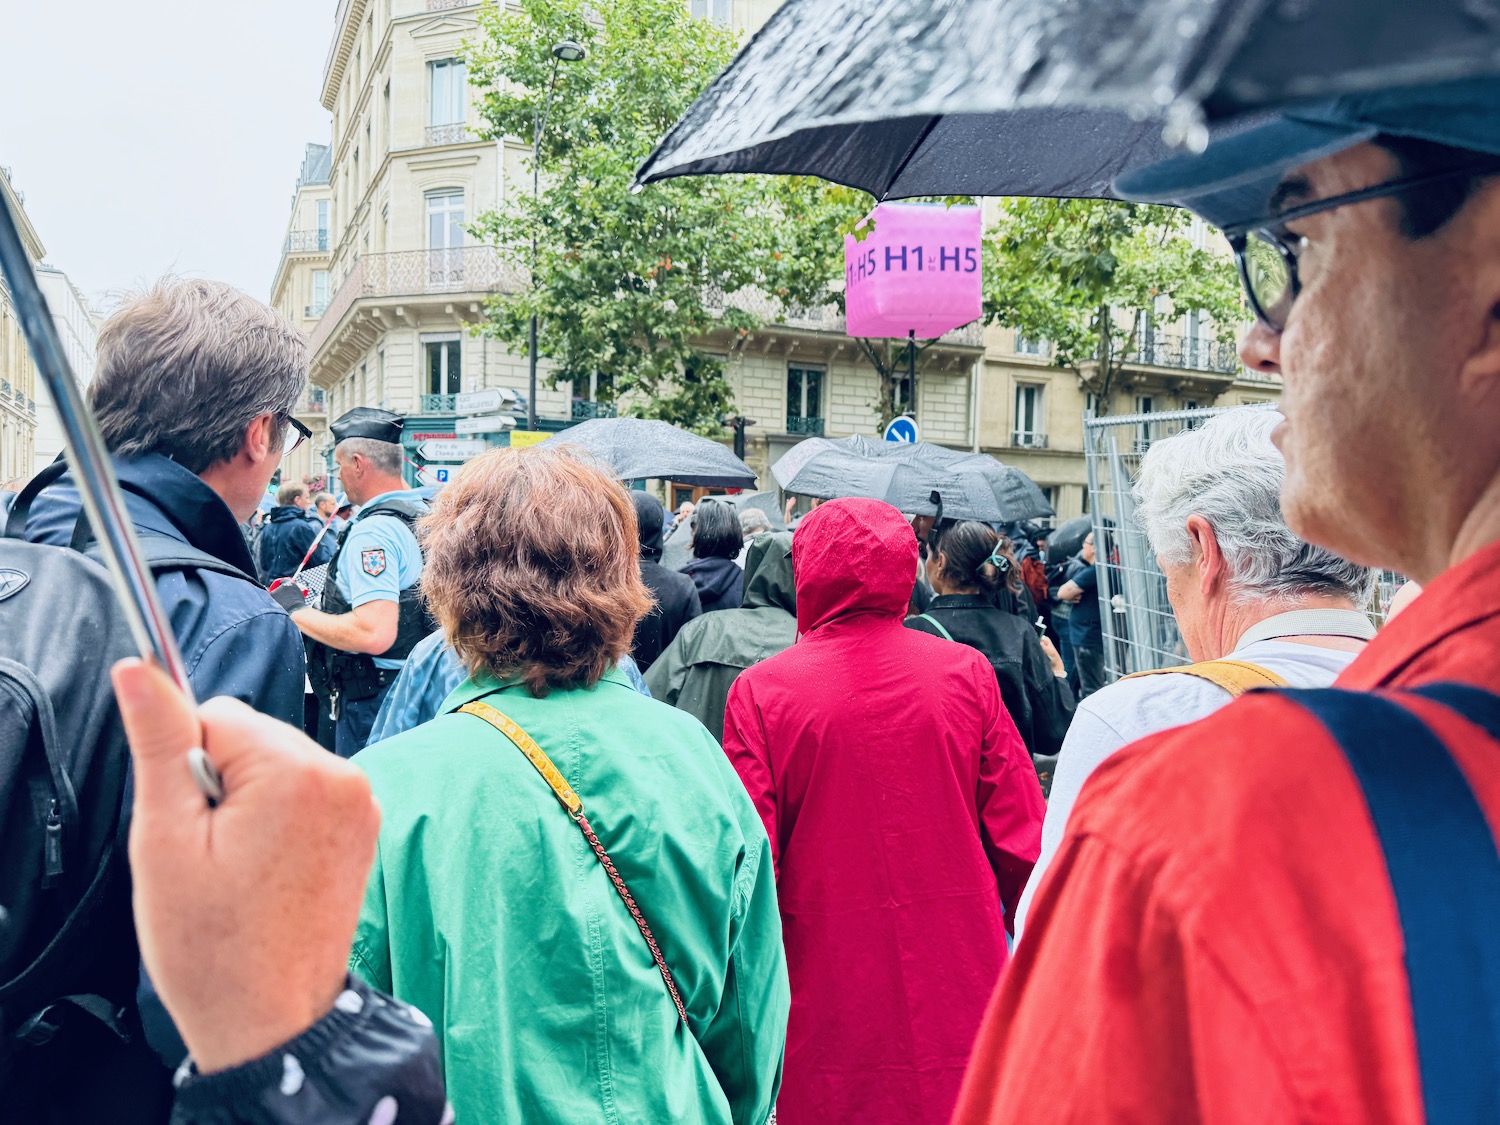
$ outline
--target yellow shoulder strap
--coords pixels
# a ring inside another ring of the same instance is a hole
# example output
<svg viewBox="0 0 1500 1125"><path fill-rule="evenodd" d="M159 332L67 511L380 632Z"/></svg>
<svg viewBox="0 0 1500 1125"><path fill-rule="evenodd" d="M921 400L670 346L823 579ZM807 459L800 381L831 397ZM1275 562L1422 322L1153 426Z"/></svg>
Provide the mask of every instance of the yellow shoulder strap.
<svg viewBox="0 0 1500 1125"><path fill-rule="evenodd" d="M1228 659L1220 659L1184 666L1135 673L1124 678L1129 679L1162 674L1181 674L1194 676L1212 683L1236 698L1253 689L1260 688L1285 688L1290 686L1288 681L1274 672L1252 662Z"/></svg>

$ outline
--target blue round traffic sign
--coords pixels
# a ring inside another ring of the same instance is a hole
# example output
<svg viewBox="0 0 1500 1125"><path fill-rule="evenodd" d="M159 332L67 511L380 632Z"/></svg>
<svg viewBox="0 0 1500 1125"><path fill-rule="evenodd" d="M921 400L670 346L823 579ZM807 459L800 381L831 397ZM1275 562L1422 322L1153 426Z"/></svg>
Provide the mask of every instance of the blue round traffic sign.
<svg viewBox="0 0 1500 1125"><path fill-rule="evenodd" d="M916 420L908 416L903 415L892 420L887 426L884 433L884 441L894 443L916 443L919 439L919 432Z"/></svg>

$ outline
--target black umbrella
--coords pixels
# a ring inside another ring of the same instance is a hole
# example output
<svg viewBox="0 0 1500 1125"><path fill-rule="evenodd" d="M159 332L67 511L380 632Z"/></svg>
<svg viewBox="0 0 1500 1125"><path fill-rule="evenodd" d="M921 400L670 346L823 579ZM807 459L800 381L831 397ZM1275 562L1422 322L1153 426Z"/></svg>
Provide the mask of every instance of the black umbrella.
<svg viewBox="0 0 1500 1125"><path fill-rule="evenodd" d="M1083 516L1066 521L1051 533L1047 540L1046 563L1051 564L1063 561L1076 555L1081 548L1083 541L1093 528L1091 517Z"/></svg>
<svg viewBox="0 0 1500 1125"><path fill-rule="evenodd" d="M858 435L845 439L808 439L792 449L772 466L772 474L785 492L824 499L859 496L884 500L906 514L931 515L941 514L951 518L1000 523L1050 516L1054 513L1038 487L1027 475L986 455L956 451L929 443L882 443Z"/></svg>
<svg viewBox="0 0 1500 1125"><path fill-rule="evenodd" d="M692 106L636 174L639 184L681 175L740 172L809 174L860 188L882 198L959 194L1108 197L1113 176L1167 156L1165 139L1198 147L1208 140L1207 123L1286 103L1356 91L1500 73L1500 4L1476 0L1044 0L788 0Z"/></svg>
<svg viewBox="0 0 1500 1125"><path fill-rule="evenodd" d="M695 486L733 488L753 488L758 480L754 471L722 444L680 429L664 421L624 417L593 419L554 434L541 444L570 444L582 447L609 466L620 480L664 479Z"/></svg>

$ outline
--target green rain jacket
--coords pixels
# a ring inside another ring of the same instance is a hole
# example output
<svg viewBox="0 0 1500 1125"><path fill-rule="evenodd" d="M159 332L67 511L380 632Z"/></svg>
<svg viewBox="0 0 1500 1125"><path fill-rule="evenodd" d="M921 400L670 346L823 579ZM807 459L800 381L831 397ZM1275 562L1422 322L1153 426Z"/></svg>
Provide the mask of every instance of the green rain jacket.
<svg viewBox="0 0 1500 1125"><path fill-rule="evenodd" d="M746 559L745 587L741 609L716 611L686 623L644 676L654 698L671 704L697 718L722 743L726 703L732 684L742 671L791 647L797 636L795 589L791 551L792 533L781 532L761 536L752 543Z"/></svg>
<svg viewBox="0 0 1500 1125"><path fill-rule="evenodd" d="M591 690L558 690L539 700L519 683L470 678L450 695L437 719L357 754L383 810L377 853L349 964L354 973L426 1013L439 1035L450 1099L460 1123L721 1123L763 1125L779 1088L790 997L768 838L751 800L718 745L692 717L639 695L616 669ZM643 912L682 994L691 1028L684 1028L644 939L582 833L529 760L498 729L456 708L478 698L511 717L538 742L582 799L585 813Z"/></svg>

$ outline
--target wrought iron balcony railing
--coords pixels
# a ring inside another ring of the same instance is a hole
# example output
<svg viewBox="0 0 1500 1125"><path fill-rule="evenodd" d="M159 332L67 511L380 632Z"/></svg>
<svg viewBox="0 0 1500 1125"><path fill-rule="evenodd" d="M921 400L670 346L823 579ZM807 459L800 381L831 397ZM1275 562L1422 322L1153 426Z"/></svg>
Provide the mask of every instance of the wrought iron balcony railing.
<svg viewBox="0 0 1500 1125"><path fill-rule="evenodd" d="M425 143L428 147L461 143L473 138L464 123L454 123L428 126L425 131Z"/></svg>
<svg viewBox="0 0 1500 1125"><path fill-rule="evenodd" d="M1236 344L1171 334L1158 334L1125 355L1125 360L1146 365L1228 373L1238 372L1241 366Z"/></svg>
<svg viewBox="0 0 1500 1125"><path fill-rule="evenodd" d="M321 317L328 307L328 302L324 300L305 306L304 311L304 318L309 319L315 319Z"/></svg>
<svg viewBox="0 0 1500 1125"><path fill-rule="evenodd" d="M367 298L411 297L459 293L482 293L519 290L525 283L524 274L504 262L495 247L472 246L448 250L414 251L368 254L361 257L333 297L311 336L310 343L314 355L341 322L355 301Z"/></svg>
<svg viewBox="0 0 1500 1125"><path fill-rule="evenodd" d="M788 415L786 429L788 434L795 434L824 437L825 419L821 417L792 416Z"/></svg>
<svg viewBox="0 0 1500 1125"><path fill-rule="evenodd" d="M476 0L427 0L426 6L428 11L442 11L467 6L476 2Z"/></svg>
<svg viewBox="0 0 1500 1125"><path fill-rule="evenodd" d="M572 403L571 417L575 421L580 421L598 418L610 418L617 417L617 408L612 404L578 400Z"/></svg>
<svg viewBox="0 0 1500 1125"><path fill-rule="evenodd" d="M1011 445L1016 448L1043 449L1048 448L1048 435L1042 432L1026 431L1013 431Z"/></svg>
<svg viewBox="0 0 1500 1125"><path fill-rule="evenodd" d="M319 252L327 252L330 248L330 232L326 229L294 230L289 233L284 246L284 253Z"/></svg>
<svg viewBox="0 0 1500 1125"><path fill-rule="evenodd" d="M846 332L846 320L833 303L814 307L788 305L758 290L747 288L730 295L716 287L710 287L704 293L704 306L711 312L722 313L727 304L758 316L768 324L825 332L842 334ZM942 342L958 346L980 348L984 347L983 324L976 322L943 335Z"/></svg>

